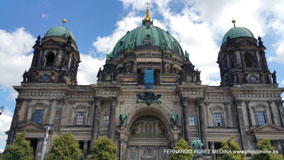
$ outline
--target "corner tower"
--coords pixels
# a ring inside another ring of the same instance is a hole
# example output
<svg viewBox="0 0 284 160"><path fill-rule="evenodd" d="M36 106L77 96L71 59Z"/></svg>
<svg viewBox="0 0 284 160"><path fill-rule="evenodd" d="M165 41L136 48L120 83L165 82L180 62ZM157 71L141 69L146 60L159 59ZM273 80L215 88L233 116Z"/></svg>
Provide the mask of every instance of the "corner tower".
<svg viewBox="0 0 284 160"><path fill-rule="evenodd" d="M69 85L73 85L77 84L77 72L80 61L80 57L76 42L75 36L73 34L68 28L63 25L66 21L65 19L62 19L63 24L62 26L52 27L47 31L42 39L39 35L34 46L34 53L32 63L30 69L23 74L23 83L65 83Z"/></svg>
<svg viewBox="0 0 284 160"><path fill-rule="evenodd" d="M222 42L221 48L218 55L218 59L217 63L219 64L221 77L221 86L229 86L245 84L261 84L263 85L276 84L276 72L270 73L265 56L265 47L260 37L259 37L257 41L253 34L249 29L242 27L236 27L235 22L237 21L231 20L234 25L224 36Z"/></svg>

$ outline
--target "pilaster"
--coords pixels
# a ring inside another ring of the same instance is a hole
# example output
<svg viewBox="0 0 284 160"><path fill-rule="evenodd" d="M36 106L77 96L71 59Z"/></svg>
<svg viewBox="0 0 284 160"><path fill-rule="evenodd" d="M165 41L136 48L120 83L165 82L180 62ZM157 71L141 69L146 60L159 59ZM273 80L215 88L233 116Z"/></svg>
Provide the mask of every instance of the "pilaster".
<svg viewBox="0 0 284 160"><path fill-rule="evenodd" d="M117 103L117 98L115 97L110 97L110 116L109 131L109 138L113 140L114 142L115 132L115 127L116 129L115 122L115 110Z"/></svg>
<svg viewBox="0 0 284 160"><path fill-rule="evenodd" d="M241 143L242 149L247 149L248 145L248 141L246 133L244 120L243 109L243 101L241 100L235 100L236 110L238 122L239 130L241 139Z"/></svg>
<svg viewBox="0 0 284 160"><path fill-rule="evenodd" d="M100 115L101 108L100 106L102 98L100 97L95 97L94 100L95 104L94 102L94 109L93 118L92 129L91 142L89 147L92 148L92 146L95 141L98 137L99 127L100 123L99 125Z"/></svg>
<svg viewBox="0 0 284 160"><path fill-rule="evenodd" d="M201 137L202 141L204 145L204 149L208 149L207 134L207 121L205 109L206 105L205 107L204 98L202 97L198 98L197 99L197 104L199 109L199 113L197 114L201 115L199 117L200 132L199 130Z"/></svg>

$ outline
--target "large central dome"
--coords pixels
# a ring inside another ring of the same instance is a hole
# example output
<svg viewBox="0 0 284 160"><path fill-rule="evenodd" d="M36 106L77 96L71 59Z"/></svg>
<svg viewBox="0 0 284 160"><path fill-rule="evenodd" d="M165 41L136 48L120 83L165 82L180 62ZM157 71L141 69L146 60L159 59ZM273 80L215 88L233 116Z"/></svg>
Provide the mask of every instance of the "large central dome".
<svg viewBox="0 0 284 160"><path fill-rule="evenodd" d="M184 57L184 54L182 49L180 45L176 39L166 31L158 27L152 25L152 21L148 21L144 20L143 25L132 30L127 32L116 44L114 48L110 54L109 53L108 58L114 58L125 52L125 51L129 49L140 50L169 50L173 53L182 57Z"/></svg>

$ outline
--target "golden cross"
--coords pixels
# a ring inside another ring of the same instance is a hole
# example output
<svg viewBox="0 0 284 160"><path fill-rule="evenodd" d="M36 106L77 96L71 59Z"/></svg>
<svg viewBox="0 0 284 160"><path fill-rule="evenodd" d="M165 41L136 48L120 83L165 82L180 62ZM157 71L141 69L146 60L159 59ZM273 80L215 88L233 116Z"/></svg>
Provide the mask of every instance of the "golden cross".
<svg viewBox="0 0 284 160"><path fill-rule="evenodd" d="M150 5L150 4L148 1L146 4L148 9Z"/></svg>

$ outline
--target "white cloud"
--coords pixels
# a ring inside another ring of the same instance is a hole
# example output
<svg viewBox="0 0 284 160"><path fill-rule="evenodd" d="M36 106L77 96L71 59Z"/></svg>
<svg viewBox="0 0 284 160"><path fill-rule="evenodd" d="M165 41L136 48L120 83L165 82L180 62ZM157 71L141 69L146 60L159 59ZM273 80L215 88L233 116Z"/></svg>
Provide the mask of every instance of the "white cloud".
<svg viewBox="0 0 284 160"><path fill-rule="evenodd" d="M11 123L12 119L12 114L8 109L4 109L4 111L2 115L0 115L0 152L4 150L6 148L4 148L6 144L7 136L5 132L9 130L10 128Z"/></svg>
<svg viewBox="0 0 284 160"><path fill-rule="evenodd" d="M41 18L47 18L48 16L46 13L42 13L41 16Z"/></svg>
<svg viewBox="0 0 284 160"><path fill-rule="evenodd" d="M218 84L219 74L219 69L216 63L221 40L224 34L233 26L231 22L233 18L237 20L236 26L246 27L252 31L256 38L259 36L265 37L274 37L273 45L274 53L268 55L268 61L272 61L284 64L284 23L283 19L284 15L284 1L280 1L274 0L270 1L262 0L253 0L249 1L245 0L219 0L218 2L210 0L194 0L190 1L184 0L167 0L162 3L159 1L148 0L152 4L151 13L153 12L159 14L162 18L161 22L180 43L184 50L187 50L190 54L190 58L192 62L201 71L201 78L203 83L213 85ZM139 11L146 9L146 4L147 0L138 1L132 0L120 0L125 8L131 8L131 12L135 14L139 13ZM178 2L184 6L179 12L173 8Z"/></svg>
<svg viewBox="0 0 284 160"><path fill-rule="evenodd" d="M93 44L93 45L96 49L97 52L102 52L107 54L112 51L113 48L117 42L121 37L127 33L127 31L131 30L135 28L139 25L140 25L142 21L142 17L139 17L135 16L131 13L129 13L125 18L120 21L117 22L117 29L115 30L114 31L111 36L101 37L97 37L97 39Z"/></svg>
<svg viewBox="0 0 284 160"><path fill-rule="evenodd" d="M103 67L104 63L105 65L105 60L100 60L96 58L94 58L90 55L82 54L80 55L81 59L81 63L79 65L77 80L78 80L78 84L83 85L87 85L96 83L97 79L97 73L100 67L104 68Z"/></svg>
<svg viewBox="0 0 284 160"><path fill-rule="evenodd" d="M12 32L8 32L4 30L0 30L0 69L0 82L1 88L5 90L8 89L10 90L13 85L19 85L22 80L22 75L25 69L26 71L30 67L32 56L32 54L28 55L32 50L32 47L34 44L35 39L30 33L26 32L24 28L19 28Z"/></svg>

